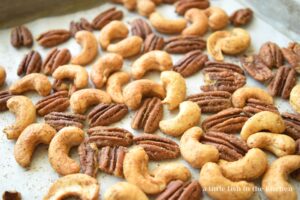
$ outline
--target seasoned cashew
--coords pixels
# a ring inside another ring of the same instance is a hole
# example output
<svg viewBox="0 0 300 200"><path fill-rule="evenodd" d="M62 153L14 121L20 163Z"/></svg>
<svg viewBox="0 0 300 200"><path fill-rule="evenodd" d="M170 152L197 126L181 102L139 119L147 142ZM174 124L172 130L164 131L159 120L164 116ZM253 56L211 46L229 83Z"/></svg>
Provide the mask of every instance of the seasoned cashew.
<svg viewBox="0 0 300 200"><path fill-rule="evenodd" d="M232 95L232 102L233 106L239 108L243 108L245 105L248 99L253 98L260 100L268 104L273 104L273 99L271 95L270 95L262 89L257 87L242 87L235 91Z"/></svg>
<svg viewBox="0 0 300 200"><path fill-rule="evenodd" d="M288 182L288 175L292 172L300 168L300 156L298 155L287 155L289 156L284 156L280 158L279 158L272 163L262 179L262 187L264 191L264 192L269 200L294 200L298 199L297 197L297 193L293 185Z"/></svg>
<svg viewBox="0 0 300 200"><path fill-rule="evenodd" d="M49 125L45 123L36 123L30 125L24 129L18 139L14 148L14 156L17 163L23 167L27 167L30 165L32 156L37 145L42 144L49 144L52 139L56 133L56 130Z"/></svg>
<svg viewBox="0 0 300 200"><path fill-rule="evenodd" d="M118 182L109 188L104 195L104 200L148 200L148 198L145 194L140 188L133 184L126 182Z"/></svg>
<svg viewBox="0 0 300 200"><path fill-rule="evenodd" d="M183 35L195 35L200 36L204 35L207 31L209 26L208 23L208 18L205 13L201 10L196 8L192 8L186 11L184 16L186 20L191 22L192 24L184 29L182 32Z"/></svg>
<svg viewBox="0 0 300 200"><path fill-rule="evenodd" d="M222 174L227 178L233 181L247 180L248 181L254 180L262 176L267 169L268 165L268 160L266 154L261 150L257 148L252 148L254 149L250 149L244 157L236 161L230 162L224 160L220 160L218 164L221 168Z"/></svg>
<svg viewBox="0 0 300 200"><path fill-rule="evenodd" d="M212 7L207 8L204 12L207 16L208 18L208 22L209 26L213 31L222 29L226 27L229 22L229 18L227 14L222 8L216 7L210 6Z"/></svg>
<svg viewBox="0 0 300 200"><path fill-rule="evenodd" d="M90 74L91 78L91 79L96 87L97 88L101 88L106 82L110 74L121 69L123 64L123 60L122 56L118 55L119 54L109 53L111 54L107 54L97 60L97 62L92 66L92 70Z"/></svg>
<svg viewBox="0 0 300 200"><path fill-rule="evenodd" d="M143 41L143 39L138 36L132 36L122 40L115 44L111 44L107 47L107 51L119 54L120 55L124 58L126 58L134 56L140 53L142 47Z"/></svg>
<svg viewBox="0 0 300 200"><path fill-rule="evenodd" d="M168 104L168 108L169 110L173 110L177 108L182 101L184 101L184 100L186 96L186 84L185 80L182 76L182 75L176 72L172 71L164 71L163 73L162 71L160 78L166 90L166 98L161 102Z"/></svg>
<svg viewBox="0 0 300 200"><path fill-rule="evenodd" d="M151 0L137 0L137 10L140 15L147 17L152 13L155 12L156 6L156 4Z"/></svg>
<svg viewBox="0 0 300 200"><path fill-rule="evenodd" d="M294 154L296 149L296 144L294 140L290 137L286 135L282 134L278 134L266 132L259 132L249 136L247 140L247 145L251 148L258 148L265 149L271 152L277 156L278 157L282 157L282 156Z"/></svg>
<svg viewBox="0 0 300 200"><path fill-rule="evenodd" d="M182 136L180 140L180 151L183 158L185 160L193 167L196 168L201 168L205 163L210 162L217 162L219 159L219 151L214 146L206 144L203 144L199 142L201 137L202 137L203 133L202 129L199 127L193 127L189 129L182 135Z"/></svg>
<svg viewBox="0 0 300 200"><path fill-rule="evenodd" d="M39 95L44 96L46 96L50 94L51 90L51 84L47 76L44 75L39 73L32 73L25 76L21 79L12 84L9 89L12 94L19 94L24 93L24 92L33 90L37 91Z"/></svg>
<svg viewBox="0 0 300 200"><path fill-rule="evenodd" d="M187 24L186 20L181 18L177 19L168 19L162 16L157 12L153 12L150 16L149 18L150 22L155 29L159 32L169 34L173 34L182 32L184 28L185 28Z"/></svg>
<svg viewBox="0 0 300 200"><path fill-rule="evenodd" d="M146 53L138 58L132 65L131 74L132 72L132 77L135 79L140 79L144 76L146 72L152 70L165 71L170 69L173 65L172 59L170 55L167 52L158 50L154 50L147 53Z"/></svg>
<svg viewBox="0 0 300 200"><path fill-rule="evenodd" d="M100 189L98 184L97 179L85 174L81 174L80 173L76 174L73 174L62 177L55 181L51 186L47 194L44 198L44 200L61 200L67 197L71 196L80 198L78 199L87 200L98 200L99 198L99 191Z"/></svg>
<svg viewBox="0 0 300 200"><path fill-rule="evenodd" d="M101 103L111 103L111 99L109 95L104 91L97 89L87 88L89 89L85 89L79 90L75 92L71 95L70 101L70 105L73 112L77 113L82 114L86 111L89 106L95 105Z"/></svg>
<svg viewBox="0 0 300 200"><path fill-rule="evenodd" d="M76 33L75 36L76 41L81 45L82 49L80 53L76 56L71 59L71 63L75 65L86 65L93 61L97 55L98 53L98 49L97 40L93 33L84 30Z"/></svg>
<svg viewBox="0 0 300 200"><path fill-rule="evenodd" d="M280 115L277 114L269 111L263 111L258 113L257 113L247 120L243 126L240 134L242 139L245 140L251 135L260 131L264 130L268 130L273 133L282 133L285 129L285 124L283 120Z"/></svg>
<svg viewBox="0 0 300 200"><path fill-rule="evenodd" d="M241 181L235 182L230 180L223 176L222 172L221 171L221 167L214 163L210 162L205 164L202 168L200 172L199 182L202 187L212 199L217 200L243 200L250 199L254 192L255 186L253 183L250 183L245 181Z"/></svg>
<svg viewBox="0 0 300 200"><path fill-rule="evenodd" d="M300 84L297 84L296 87L295 85L291 91L289 100L290 104L295 111L299 113L300 113Z"/></svg>
<svg viewBox="0 0 300 200"><path fill-rule="evenodd" d="M166 94L164 89L162 85L151 80L143 79L139 80L137 80L130 83L124 88L123 92L124 102L129 108L133 110L137 109L140 105L143 97L146 96L155 96L160 98L164 98Z"/></svg>
<svg viewBox="0 0 300 200"><path fill-rule="evenodd" d="M10 112L14 113L16 115L16 119L14 124L7 126L3 129L3 131L7 136L8 139L17 139L23 130L29 125L35 122L36 120L36 109L34 105L30 99L24 96L15 96L10 98L7 102L7 106Z"/></svg>
<svg viewBox="0 0 300 200"><path fill-rule="evenodd" d="M177 137L178 136L182 135L185 131L192 127L197 125L199 122L201 115L201 110L199 106L195 103L190 101L185 101L179 104L179 112L177 116L171 119L168 119L160 121L159 126L161 131L166 134Z"/></svg>
<svg viewBox="0 0 300 200"><path fill-rule="evenodd" d="M124 103L123 93L122 88L122 86L130 81L130 74L126 72L122 72L122 71L120 72L116 72L109 77L107 81L106 88L107 93L111 96L112 100L117 103Z"/></svg>
<svg viewBox="0 0 300 200"><path fill-rule="evenodd" d="M6 73L5 69L1 66L0 67L0 87L3 85L6 79Z"/></svg>

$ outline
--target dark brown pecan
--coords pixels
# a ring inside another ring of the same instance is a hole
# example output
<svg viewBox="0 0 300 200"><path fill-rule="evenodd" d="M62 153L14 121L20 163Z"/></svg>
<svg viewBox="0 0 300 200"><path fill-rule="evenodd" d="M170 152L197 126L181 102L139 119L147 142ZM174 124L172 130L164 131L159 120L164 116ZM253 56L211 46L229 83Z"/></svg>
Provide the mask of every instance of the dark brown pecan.
<svg viewBox="0 0 300 200"><path fill-rule="evenodd" d="M285 133L291 137L296 140L299 139L300 139L300 114L296 114L285 112L281 114L281 115L285 123L286 127Z"/></svg>
<svg viewBox="0 0 300 200"><path fill-rule="evenodd" d="M80 21L79 22L71 21L70 26L70 31L72 36L74 37L77 32L83 30L91 32L93 31L93 28L91 24L84 18L80 18Z"/></svg>
<svg viewBox="0 0 300 200"><path fill-rule="evenodd" d="M197 181L185 182L184 182L180 180L174 180L176 181L171 181L167 186L165 190L155 199L158 200L197 200L201 199L202 195L202 191L201 187Z"/></svg>
<svg viewBox="0 0 300 200"><path fill-rule="evenodd" d="M144 42L144 48L143 52L146 53L153 50L159 50L163 49L164 45L164 41L163 37L159 36L154 33L152 33L148 35L147 36Z"/></svg>
<svg viewBox="0 0 300 200"><path fill-rule="evenodd" d="M44 73L48 75L51 75L55 70L57 68L62 65L64 65L68 63L70 61L71 57L70 51L68 49L64 48L60 50L56 48L53 48L48 54L43 64L42 68Z"/></svg>
<svg viewBox="0 0 300 200"><path fill-rule="evenodd" d="M201 112L204 113L215 113L231 107L231 93L224 91L208 91L210 92L205 92L188 96L187 99L188 101L192 101L198 104L201 109Z"/></svg>
<svg viewBox="0 0 300 200"><path fill-rule="evenodd" d="M288 63L299 73L300 73L300 44L295 42L290 42L287 48L283 48L281 49L283 56Z"/></svg>
<svg viewBox="0 0 300 200"><path fill-rule="evenodd" d="M294 68L292 68L288 66L283 66L279 68L276 73L269 85L268 88L269 93L273 96L280 96L284 99L288 99L290 95L290 93L292 89L295 85L297 81L297 74Z"/></svg>
<svg viewBox="0 0 300 200"><path fill-rule="evenodd" d="M279 113L277 107L272 104L269 104L257 99L255 99L251 98L247 100L246 104L243 109L244 113L249 117L250 117L259 112L264 111L268 111L272 112Z"/></svg>
<svg viewBox="0 0 300 200"><path fill-rule="evenodd" d="M241 158L247 153L249 149L246 142L239 138L233 135L229 135L225 133L219 132L209 131L205 133L201 139L201 143L207 144L215 146L218 150L219 152L220 158L229 161L235 161Z"/></svg>
<svg viewBox="0 0 300 200"><path fill-rule="evenodd" d="M37 51L32 50L26 55L25 55L23 59L19 65L17 73L19 76L24 75L26 75L32 73L36 73L40 72L42 64L42 59L40 55Z"/></svg>
<svg viewBox="0 0 300 200"><path fill-rule="evenodd" d="M4 111L8 109L7 106L7 102L12 96L13 98L13 94L12 94L7 90L5 91L0 91L0 111Z"/></svg>
<svg viewBox="0 0 300 200"><path fill-rule="evenodd" d="M88 118L90 127L101 126L105 126L119 121L127 115L128 111L128 107L124 104L112 104L102 103L92 109L88 115Z"/></svg>
<svg viewBox="0 0 300 200"><path fill-rule="evenodd" d="M21 200L22 198L20 193L16 191L5 191L2 196L2 200Z"/></svg>
<svg viewBox="0 0 300 200"><path fill-rule="evenodd" d="M66 41L71 37L71 33L67 30L62 29L58 29L56 30L52 30L42 33L37 39L38 42L41 46L46 47L52 47L60 44Z"/></svg>
<svg viewBox="0 0 300 200"><path fill-rule="evenodd" d="M208 0L179 0L176 4L176 12L181 15L185 15L183 14L188 10L192 8L204 9L208 8L210 4Z"/></svg>
<svg viewBox="0 0 300 200"><path fill-rule="evenodd" d="M242 26L247 24L252 20L253 16L253 12L250 8L246 8L244 9L239 9L234 12L230 17L231 24L233 24L235 26Z"/></svg>
<svg viewBox="0 0 300 200"><path fill-rule="evenodd" d="M11 43L14 47L18 48L22 46L31 47L33 43L33 39L32 35L30 31L26 26L22 25L23 26L19 26L12 29L11 34Z"/></svg>
<svg viewBox="0 0 300 200"><path fill-rule="evenodd" d="M143 39L145 39L148 35L152 33L152 30L149 24L144 20L140 18L138 19L133 20L130 24L131 24L131 27L132 35L135 35L141 37Z"/></svg>
<svg viewBox="0 0 300 200"><path fill-rule="evenodd" d="M44 116L44 118L45 122L54 128L58 131L63 128L69 126L74 126L82 129L84 127L83 124L86 118L84 115L67 113L59 112L52 112Z"/></svg>
<svg viewBox="0 0 300 200"><path fill-rule="evenodd" d="M82 142L78 149L78 152L80 160L81 172L90 176L95 177L96 177L98 170L98 149L95 143L89 143L85 140L86 141Z"/></svg>
<svg viewBox="0 0 300 200"><path fill-rule="evenodd" d="M259 51L259 56L262 61L270 68L275 67L279 67L283 65L283 55L282 55L280 47L276 44L272 42L265 42L261 47Z"/></svg>
<svg viewBox="0 0 300 200"><path fill-rule="evenodd" d="M70 104L68 97L68 92L66 91L59 91L61 92L57 92L46 97L45 97L36 103L36 109L38 114L42 116L43 116L52 112L61 112L67 110Z"/></svg>
<svg viewBox="0 0 300 200"><path fill-rule="evenodd" d="M229 108L224 110L206 118L202 123L202 128L206 131L214 131L228 133L235 133L239 132L244 124L248 119L248 117L243 114L243 110L239 108Z"/></svg>
<svg viewBox="0 0 300 200"><path fill-rule="evenodd" d="M200 70L208 60L208 56L204 54L203 54L201 50L195 50L188 53L182 58L173 66L173 70L179 73L184 77L187 77L192 75Z"/></svg>
<svg viewBox="0 0 300 200"><path fill-rule="evenodd" d="M165 45L164 50L168 52L169 53L179 54L182 53L187 53L194 50L198 50L200 49L202 50L206 48L206 41L201 38L202 37L196 36L185 36L179 35L181 36L176 36L168 38L165 41Z"/></svg>
<svg viewBox="0 0 300 200"><path fill-rule="evenodd" d="M163 116L163 109L162 104L160 99L156 97L152 97L154 98L148 98L143 101L142 105L136 113L130 126L134 129L142 129L147 133L152 133L156 131L158 129L159 123Z"/></svg>
<svg viewBox="0 0 300 200"><path fill-rule="evenodd" d="M151 160L155 160L156 161L160 160L173 159L178 158L180 155L180 150L178 144L170 139L161 137L157 135L147 134L141 134L143 135L135 136L133 140L135 142L134 143L142 147L146 152Z"/></svg>
<svg viewBox="0 0 300 200"><path fill-rule="evenodd" d="M102 12L93 19L92 24L93 28L96 29L101 30L105 25L114 20L121 20L123 17L123 12L119 10L118 10L114 7L111 8L106 10Z"/></svg>

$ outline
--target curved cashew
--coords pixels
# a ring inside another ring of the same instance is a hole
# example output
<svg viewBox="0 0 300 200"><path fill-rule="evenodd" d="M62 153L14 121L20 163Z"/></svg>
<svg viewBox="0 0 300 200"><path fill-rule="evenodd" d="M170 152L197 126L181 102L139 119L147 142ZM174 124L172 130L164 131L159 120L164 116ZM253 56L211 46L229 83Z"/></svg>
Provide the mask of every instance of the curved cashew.
<svg viewBox="0 0 300 200"><path fill-rule="evenodd" d="M65 175L70 174L77 173L80 171L80 167L78 163L74 160L68 156L70 149L74 146L80 145L81 143L84 139L84 134L83 130L77 127L73 127L71 126L69 127L65 127L58 132L54 137L50 143L48 153L49 161L54 170L61 175Z"/></svg>
<svg viewBox="0 0 300 200"><path fill-rule="evenodd" d="M161 131L166 134L173 136L178 136L182 135L185 131L194 126L198 124L201 116L201 110L199 106L195 103L190 101L185 101L179 104L179 111L178 115L174 118L160 121L159 126Z"/></svg>
<svg viewBox="0 0 300 200"><path fill-rule="evenodd" d="M137 10L140 15L147 17L152 13L155 12L156 6L156 4L151 0L137 0Z"/></svg>
<svg viewBox="0 0 300 200"><path fill-rule="evenodd" d="M86 65L93 61L95 57L96 57L98 53L98 49L97 40L95 36L91 32L83 30L84 31L80 31L75 34L75 38L78 44L79 43L82 47L82 49L80 53L76 56L71 59L71 63L77 65Z"/></svg>
<svg viewBox="0 0 300 200"><path fill-rule="evenodd" d="M168 52L158 50L154 50L147 53L141 56L133 63L131 72L134 79L140 79L144 76L146 72L152 70L165 71L170 69L173 65L171 56L167 53Z"/></svg>
<svg viewBox="0 0 300 200"><path fill-rule="evenodd" d="M8 139L17 139L23 130L29 125L35 122L36 120L36 109L34 105L30 99L24 96L12 96L7 102L7 106L10 112L14 113L16 116L16 120L14 124L7 126L3 129L3 131L7 136Z"/></svg>
<svg viewBox="0 0 300 200"><path fill-rule="evenodd" d="M118 182L109 188L104 195L104 200L148 200L148 198L142 190L138 187L137 186L127 182Z"/></svg>
<svg viewBox="0 0 300 200"><path fill-rule="evenodd" d="M44 200L59 200L69 196L74 196L78 197L83 200L98 200L99 198L99 191L100 189L96 179L88 175L84 174L78 174L80 173L76 174L73 174L62 177L55 181L51 186L47 194L44 198Z"/></svg>
<svg viewBox="0 0 300 200"><path fill-rule="evenodd" d="M56 133L56 130L49 125L45 123L36 123L30 125L26 128L23 131L19 137L14 148L14 156L17 163L23 167L27 167L30 165L32 156L37 145L42 144L49 144L52 139Z"/></svg>
<svg viewBox="0 0 300 200"><path fill-rule="evenodd" d="M226 27L229 22L229 18L226 12L222 9L218 7L214 7L212 6L208 8L203 12L207 15L208 18L208 22L209 26L213 31L222 29Z"/></svg>
<svg viewBox="0 0 300 200"><path fill-rule="evenodd" d="M192 8L187 11L186 11L184 16L186 20L191 22L192 24L186 28L182 31L182 35L195 35L200 36L204 35L207 31L209 26L208 22L208 18L204 12L199 9L195 8Z"/></svg>
<svg viewBox="0 0 300 200"><path fill-rule="evenodd" d="M6 73L5 69L1 66L0 67L0 87L3 85L6 79Z"/></svg>
<svg viewBox="0 0 300 200"><path fill-rule="evenodd" d="M111 99L109 95L104 91L96 89L88 88L90 89L85 89L79 90L75 92L71 95L70 102L71 109L76 113L82 114L86 111L89 106L94 105L100 103L111 103Z"/></svg>
<svg viewBox="0 0 300 200"><path fill-rule="evenodd" d="M122 90L122 86L130 81L130 74L126 72L117 72L113 74L108 78L106 86L106 91L111 97L114 102L119 103L124 103L123 93Z"/></svg>
<svg viewBox="0 0 300 200"><path fill-rule="evenodd" d="M128 37L115 44L111 44L107 47L107 51L119 54L120 55L124 58L126 58L134 56L140 53L142 47L143 41L143 39L138 36L130 36L132 37Z"/></svg>
<svg viewBox="0 0 300 200"><path fill-rule="evenodd" d="M290 98L289 100L290 104L295 111L299 113L300 113L300 84L296 84L298 85L294 86L290 93Z"/></svg>
<svg viewBox="0 0 300 200"><path fill-rule="evenodd" d="M278 157L282 157L282 156L294 154L296 149L296 144L294 140L290 137L286 135L282 134L278 134L265 132L258 132L248 137L247 141L247 145L251 148L258 148L265 149L271 152L277 156Z"/></svg>
<svg viewBox="0 0 300 200"><path fill-rule="evenodd" d="M9 89L12 94L19 94L23 93L27 91L34 90L38 92L38 94L42 96L46 96L50 94L51 90L51 84L47 76L44 75L39 73L32 73L25 76L21 79L12 84Z"/></svg>

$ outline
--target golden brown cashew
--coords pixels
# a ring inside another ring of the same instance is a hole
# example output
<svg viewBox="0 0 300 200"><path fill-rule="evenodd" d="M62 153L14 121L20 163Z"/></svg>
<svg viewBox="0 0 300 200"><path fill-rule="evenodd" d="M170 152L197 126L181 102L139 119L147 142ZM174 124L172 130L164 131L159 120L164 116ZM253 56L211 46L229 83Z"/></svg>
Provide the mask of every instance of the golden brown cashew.
<svg viewBox="0 0 300 200"><path fill-rule="evenodd" d="M143 41L143 39L138 36L131 36L127 38L126 38L115 44L111 44L107 47L107 51L119 54L120 55L124 58L126 58L134 56L140 53L142 47Z"/></svg>
<svg viewBox="0 0 300 200"><path fill-rule="evenodd" d="M42 144L49 144L52 139L56 133L56 130L49 125L45 123L36 123L30 125L22 131L22 132L18 139L14 148L14 156L17 163L23 167L27 167L30 165L32 156L37 145Z"/></svg>
<svg viewBox="0 0 300 200"><path fill-rule="evenodd" d="M145 194L140 188L133 184L126 182L118 182L109 188L104 195L104 200L148 200L148 198Z"/></svg>
<svg viewBox="0 0 300 200"><path fill-rule="evenodd" d="M98 184L97 179L85 174L81 174L77 173L79 174L73 174L62 177L55 181L51 186L47 194L44 198L44 200L61 200L66 198L67 197L74 196L80 198L78 199L87 200L98 200L99 198L99 191L100 189Z"/></svg>
<svg viewBox="0 0 300 200"><path fill-rule="evenodd" d="M124 5L124 7L131 11L132 11L136 8L137 0L112 0L112 2L122 4Z"/></svg>
<svg viewBox="0 0 300 200"><path fill-rule="evenodd" d="M140 15L147 17L152 13L155 12L156 6L156 4L151 0L137 0L137 10Z"/></svg>
<svg viewBox="0 0 300 200"><path fill-rule="evenodd" d="M107 81L106 88L107 93L111 96L112 100L117 103L124 103L123 93L122 88L122 86L130 81L130 74L126 72L124 72L120 71L122 72L117 72L113 74L109 77Z"/></svg>
<svg viewBox="0 0 300 200"><path fill-rule="evenodd" d="M1 66L0 67L0 87L3 85L6 79L6 73L5 69Z"/></svg>
<svg viewBox="0 0 300 200"><path fill-rule="evenodd" d="M158 50L154 50L147 53L141 56L133 63L131 71L133 79L140 79L144 76L147 71L153 70L164 71L169 70L173 65L172 59L170 55L167 52Z"/></svg>
<svg viewBox="0 0 300 200"><path fill-rule="evenodd" d="M50 94L51 90L51 84L47 76L44 75L39 73L32 73L25 76L21 79L12 84L9 89L12 94L19 94L24 93L24 92L33 90L37 91L39 95L44 96L46 96Z"/></svg>
<svg viewBox="0 0 300 200"><path fill-rule="evenodd" d="M218 7L214 7L212 6L208 8L203 12L207 15L208 19L208 22L209 26L213 31L222 29L226 27L229 21L229 18L226 12L222 9Z"/></svg>
<svg viewBox="0 0 300 200"><path fill-rule="evenodd" d="M300 113L300 84L296 84L298 85L294 86L292 90L291 90L289 102L290 102L290 104L295 111L299 113Z"/></svg>
<svg viewBox="0 0 300 200"><path fill-rule="evenodd" d="M89 106L101 103L110 103L111 101L111 99L109 95L104 91L96 89L88 88L90 89L82 89L75 92L71 95L70 101L70 105L73 112L77 113L82 114L86 111Z"/></svg>
<svg viewBox="0 0 300 200"><path fill-rule="evenodd" d="M74 127L70 126L71 127L65 127L58 132L54 137L50 143L48 153L49 161L54 170L61 175L66 175L70 174L77 173L80 171L80 165L74 160L68 156L70 149L74 146L80 145L81 143L84 139L84 131L78 127Z"/></svg>
<svg viewBox="0 0 300 200"><path fill-rule="evenodd" d="M36 120L36 109L34 105L30 99L24 96L15 96L10 98L7 102L7 106L10 112L14 113L16 117L15 123L11 125L5 127L3 131L7 136L8 139L17 139L23 130L29 125L35 122Z"/></svg>
<svg viewBox="0 0 300 200"><path fill-rule="evenodd" d="M288 175L292 172L300 168L300 156L298 155L290 155L279 158L272 163L262 179L262 187L265 193L269 200L296 200L297 198L297 193L293 185L291 185L288 181Z"/></svg>
<svg viewBox="0 0 300 200"><path fill-rule="evenodd" d="M92 66L92 70L90 74L91 78L91 79L96 87L97 88L101 88L106 82L110 74L121 69L123 64L123 60L122 56L113 53L109 53L98 59L96 63Z"/></svg>
<svg viewBox="0 0 300 200"><path fill-rule="evenodd" d="M71 59L71 63L75 65L86 65L93 61L97 55L98 53L98 49L97 40L95 36L91 32L83 30L76 33L75 36L76 41L81 45L82 49L80 53L76 56Z"/></svg>
<svg viewBox="0 0 300 200"><path fill-rule="evenodd" d="M192 8L187 11L186 11L184 16L186 20L191 22L191 25L185 28L182 32L183 35L195 35L200 36L204 35L207 31L209 26L208 23L208 18L205 13L201 10L196 8Z"/></svg>

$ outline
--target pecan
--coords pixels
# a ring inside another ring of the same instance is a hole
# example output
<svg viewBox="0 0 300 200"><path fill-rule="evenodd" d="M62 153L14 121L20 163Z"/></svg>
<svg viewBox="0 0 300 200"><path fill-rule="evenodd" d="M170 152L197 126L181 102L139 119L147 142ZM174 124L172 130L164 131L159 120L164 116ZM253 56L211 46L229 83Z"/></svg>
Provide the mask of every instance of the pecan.
<svg viewBox="0 0 300 200"><path fill-rule="evenodd" d="M131 22L131 27L132 35L135 35L141 37L143 39L145 39L148 35L152 33L152 30L149 24L144 20L140 18L138 19L136 19Z"/></svg>
<svg viewBox="0 0 300 200"><path fill-rule="evenodd" d="M46 97L42 99L36 103L36 109L38 114L42 116L43 116L52 112L60 112L64 111L69 107L70 103L68 97L68 92L64 91L60 91Z"/></svg>
<svg viewBox="0 0 300 200"><path fill-rule="evenodd" d="M31 47L33 43L33 39L32 35L30 31L26 26L22 25L23 26L19 26L12 29L11 34L11 43L14 47L18 48L22 46Z"/></svg>
<svg viewBox="0 0 300 200"><path fill-rule="evenodd" d="M201 109L201 112L204 113L215 113L231 107L231 93L224 91L208 91L210 92L205 92L188 96L186 100L191 101L197 103Z"/></svg>
<svg viewBox="0 0 300 200"><path fill-rule="evenodd" d="M270 68L274 67L279 67L283 65L283 56L281 52L280 47L276 44L272 42L265 42L261 47L259 51L259 56L262 61Z"/></svg>
<svg viewBox="0 0 300 200"><path fill-rule="evenodd" d="M42 66L43 72L44 73L48 75L51 75L55 70L57 68L62 65L64 65L68 63L70 61L71 57L70 51L68 49L64 48L60 50L56 48L53 48L48 54Z"/></svg>
<svg viewBox="0 0 300 200"><path fill-rule="evenodd" d="M252 20L253 16L253 12L250 8L247 8L243 9L239 9L234 12L230 17L229 20L230 18L231 23L235 26L242 26L247 24Z"/></svg>
<svg viewBox="0 0 300 200"><path fill-rule="evenodd" d="M78 149L78 152L80 160L81 172L90 176L95 177L96 177L98 170L98 150L97 146L93 143L88 143L87 141L83 141L85 142L82 142Z"/></svg>
<svg viewBox="0 0 300 200"><path fill-rule="evenodd" d="M279 68L276 73L269 85L268 88L269 93L273 96L280 96L285 99L288 99L290 95L290 93L292 89L295 85L297 81L297 75L295 69L288 66L283 66Z"/></svg>
<svg viewBox="0 0 300 200"><path fill-rule="evenodd" d="M248 119L248 117L243 114L243 110L239 108L229 108L224 110L206 118L202 123L202 128L206 131L214 131L228 133L236 133L241 130L241 129L244 124Z"/></svg>
<svg viewBox="0 0 300 200"><path fill-rule="evenodd" d="M71 21L70 26L70 31L72 36L74 37L77 32L83 30L85 30L91 32L93 31L93 28L91 24L84 18L80 18L80 21L79 22Z"/></svg>
<svg viewBox="0 0 300 200"><path fill-rule="evenodd" d="M121 20L123 17L123 12L119 10L118 11L115 7L111 7L113 8L108 9L105 11L96 16L93 20L92 23L93 28L96 29L101 30L105 25L114 20Z"/></svg>
<svg viewBox="0 0 300 200"><path fill-rule="evenodd" d="M42 64L42 59L40 55L37 51L32 50L26 55L25 55L18 68L17 74L20 76L22 75L26 75L32 73L36 73L40 72Z"/></svg>
<svg viewBox="0 0 300 200"><path fill-rule="evenodd" d="M9 90L5 90L7 91L0 91L0 111L4 111L8 109L7 106L7 102L12 96L13 98L13 94L10 93Z"/></svg>
<svg viewBox="0 0 300 200"><path fill-rule="evenodd" d="M291 42L290 44L289 42L288 48L283 48L281 49L283 56L288 63L299 73L300 73L300 44L295 42Z"/></svg>
<svg viewBox="0 0 300 200"><path fill-rule="evenodd" d="M22 198L20 193L16 191L5 191L2 196L2 200L21 200Z"/></svg>
<svg viewBox="0 0 300 200"><path fill-rule="evenodd" d="M163 37L161 37L155 34L156 33L152 33L148 35L147 36L144 42L144 48L143 52L145 53L153 50L159 50L163 49L164 45L164 41Z"/></svg>
<svg viewBox="0 0 300 200"><path fill-rule="evenodd" d="M204 54L203 54L201 50L195 50L188 53L182 58L173 66L173 70L179 73L184 77L187 77L192 75L200 70L208 60L208 56Z"/></svg>
<svg viewBox="0 0 300 200"><path fill-rule="evenodd" d="M194 50L205 49L206 47L206 41L201 38L202 37L196 36L180 36L182 35L178 36L171 37L165 40L165 45L164 49L169 53L173 53L175 54L182 53L186 53Z"/></svg>
<svg viewBox="0 0 300 200"><path fill-rule="evenodd" d="M127 115L128 111L128 109L126 105L124 104L112 104L102 103L92 109L88 115L89 123L90 127L101 126L105 126L119 121Z"/></svg>
<svg viewBox="0 0 300 200"><path fill-rule="evenodd" d="M208 0L179 0L176 4L176 12L181 15L185 15L183 14L188 10L192 8L204 9L208 8L210 4Z"/></svg>
<svg viewBox="0 0 300 200"><path fill-rule="evenodd" d="M82 129L84 126L83 124L86 118L84 115L67 113L59 112L52 112L44 116L44 118L45 122L54 128L58 131L63 128L69 126L74 126Z"/></svg>
<svg viewBox="0 0 300 200"><path fill-rule="evenodd" d="M170 139L161 137L157 135L147 134L141 134L143 135L135 136L133 140L135 142L134 143L142 147L146 152L151 160L156 160L154 161L169 159L174 159L179 157L180 155L180 150L178 144Z"/></svg>
<svg viewBox="0 0 300 200"><path fill-rule="evenodd" d="M152 97L154 98L148 98L143 101L142 105L136 113L130 126L134 129L142 129L147 133L152 133L156 131L158 129L159 123L163 116L163 109L162 104L160 99L156 97Z"/></svg>
<svg viewBox="0 0 300 200"><path fill-rule="evenodd" d="M264 111L268 111L276 113L279 113L278 109L273 104L269 104L257 99L255 99L251 98L247 100L246 104L243 109L243 112L249 117L250 117L259 112Z"/></svg>
<svg viewBox="0 0 300 200"><path fill-rule="evenodd" d="M300 114L296 114L285 112L281 114L281 115L285 123L286 127L285 133L291 137L296 140L299 139L300 139Z"/></svg>
<svg viewBox="0 0 300 200"><path fill-rule="evenodd" d="M71 33L67 30L62 29L58 29L56 30L52 30L42 33L37 39L38 42L41 46L46 47L52 47L60 44L66 41L71 37Z"/></svg>

